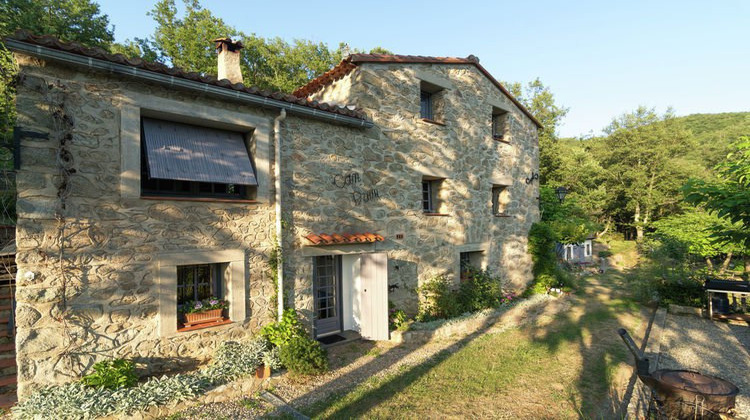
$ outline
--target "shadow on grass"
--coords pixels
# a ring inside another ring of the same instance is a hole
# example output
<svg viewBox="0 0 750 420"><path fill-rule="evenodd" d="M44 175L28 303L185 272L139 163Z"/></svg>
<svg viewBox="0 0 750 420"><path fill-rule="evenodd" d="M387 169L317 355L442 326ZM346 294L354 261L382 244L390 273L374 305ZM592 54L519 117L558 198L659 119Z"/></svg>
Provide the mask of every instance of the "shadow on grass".
<svg viewBox="0 0 750 420"><path fill-rule="evenodd" d="M576 375L570 389L564 387L565 398L575 414L583 418L619 418L626 414L623 402L628 400L635 386L636 378L631 374L624 389L611 389L615 372L622 362L634 365L632 357L620 341L616 328L631 326L620 321L619 315L625 312L643 319L651 318L649 311L624 296L615 296L614 287L602 282L612 282L620 286L623 279L614 274L587 280L581 295L573 298L575 311L559 314L550 322L542 324L533 321L522 328L522 336L528 343L509 343L512 355L497 351L496 359L501 370L506 368L523 376L528 375L536 380L545 374L543 387L559 380L538 365L540 358L556 359L563 346L574 346L573 356L583 358L583 367ZM421 399L420 390L412 386L426 378L430 381L425 388L434 393L427 397L427 402L440 406L426 407L433 412L447 416L450 400L455 397L450 390L439 389L440 380L462 380L457 376L451 376L453 365L439 366L488 332L495 324L494 320L485 323L475 332L439 351L418 365L405 367L397 372L376 380L367 380L422 347L400 345L387 350L373 360L335 381L364 378L351 389L335 392L327 398L302 409L304 413L314 418L348 418L372 415L373 408L391 402L396 406L390 417L419 416L418 407L425 408L425 401L410 402L409 398ZM532 391L527 384L517 384L518 377L511 373L482 378L470 377L474 382L490 381L460 385L481 392L489 406L481 409L483 414L500 412L493 405L492 392L511 394ZM550 389L542 389L524 397L534 405L551 405L544 395ZM465 416L472 416L469 405L475 402L467 401ZM305 400L305 396L292 401L292 405L299 405ZM471 360L468 364L494 362L491 360ZM489 348L480 353L491 355L496 349ZM475 346L492 346L493 342L483 342ZM442 376L433 381L430 375ZM554 417L554 407L544 407L551 410ZM405 392L409 395L399 401ZM545 360L547 364L557 362ZM462 407L449 407L454 410Z"/></svg>

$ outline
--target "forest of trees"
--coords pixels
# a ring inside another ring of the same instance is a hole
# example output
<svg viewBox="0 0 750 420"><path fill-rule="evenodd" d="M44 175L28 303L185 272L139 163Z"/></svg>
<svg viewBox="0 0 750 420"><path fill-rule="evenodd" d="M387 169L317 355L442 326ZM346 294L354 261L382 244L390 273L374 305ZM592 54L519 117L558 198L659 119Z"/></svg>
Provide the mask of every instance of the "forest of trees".
<svg viewBox="0 0 750 420"><path fill-rule="evenodd" d="M661 113L643 106L615 118L600 137L559 139L556 131L569 109L557 103L550 88L537 79L527 83L505 83L508 88L545 126L540 132L540 163L543 217L562 242L574 242L591 233L605 234L615 232L640 242L654 241L680 255L704 262L709 269L726 270L734 258L743 256L750 269L750 141L740 136L750 133L750 113L739 113L675 117L671 110ZM349 49L344 42L333 48L325 44L302 40L286 41L279 38L264 38L232 27L203 7L198 0L183 0L185 13L179 14L175 0L159 0L151 11L144 11L156 24L154 33L117 44L107 15L92 0L5 0L0 3L0 35L7 36L19 28L106 49L111 52L177 66L189 71L211 74L215 72L215 51L209 39L228 36L243 42L241 65L246 84L269 90L289 92L334 66ZM10 53L0 45L0 142L8 144L14 120L13 101L14 64ZM555 204L552 188L565 186L570 192L564 205ZM379 47L370 52L389 53Z"/></svg>

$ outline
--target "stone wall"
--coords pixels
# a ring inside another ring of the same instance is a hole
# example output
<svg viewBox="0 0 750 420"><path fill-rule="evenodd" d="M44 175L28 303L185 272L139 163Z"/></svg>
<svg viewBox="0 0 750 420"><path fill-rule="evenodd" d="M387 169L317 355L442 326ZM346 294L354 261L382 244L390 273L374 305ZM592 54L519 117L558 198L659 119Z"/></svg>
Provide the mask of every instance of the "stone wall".
<svg viewBox="0 0 750 420"><path fill-rule="evenodd" d="M274 290L266 273L273 228L273 207L265 200L255 204L150 200L122 196L121 171L125 110L134 108L134 97L147 98L138 108L160 108L160 101L179 104L188 115L194 106L203 115L221 117L230 112L251 114L271 124L273 116L256 109L195 96L134 81L81 71L17 54L21 75L17 96L18 124L22 129L49 134L48 139L23 138L21 145L21 167L17 176L18 196L17 255L17 351L19 395L25 396L35 387L72 380L88 370L95 361L115 357L132 358L141 363L144 374L191 366L208 358L219 342L250 334L270 319L268 301ZM247 299L245 319L224 326L163 336L159 327L159 287L155 263L161 252L244 249L248 276L243 280ZM57 156L63 142L67 154L61 164L70 173L66 185ZM64 209L57 194L69 189ZM62 112L66 117L54 119L52 112Z"/></svg>
<svg viewBox="0 0 750 420"><path fill-rule="evenodd" d="M310 307L311 259L302 256L309 244L303 236L309 232L338 233L369 231L383 235L387 240L368 251L382 250L389 254L389 284L395 287L388 298L398 307L414 315L417 309L416 287L438 274L458 280L459 252L483 250L485 266L507 279L511 288L521 290L531 279L531 262L527 250L527 234L532 223L538 220L538 181L527 184L524 179L533 171L538 172L538 146L537 127L495 86L472 65L390 64L365 63L358 66L353 72L311 96L315 100L356 105L364 110L377 126L362 135L349 137L352 133L323 127L305 130L309 123L291 119L286 125L292 148L285 149L284 162L285 183L294 189L291 198L293 211L285 215L294 227L292 258L289 263L296 289L296 300L301 307ZM440 126L420 119L420 80L442 83L449 86L440 93ZM423 175L445 178L440 189L441 216L424 215L421 202L421 183ZM493 216L491 205L492 185L509 184L510 200L505 217ZM508 110L510 126L504 142L493 139L491 131L492 106ZM363 182L340 189L333 185L333 177L358 173ZM366 192L377 189L377 199L355 204L352 192ZM343 246L335 252L358 252L350 246Z"/></svg>

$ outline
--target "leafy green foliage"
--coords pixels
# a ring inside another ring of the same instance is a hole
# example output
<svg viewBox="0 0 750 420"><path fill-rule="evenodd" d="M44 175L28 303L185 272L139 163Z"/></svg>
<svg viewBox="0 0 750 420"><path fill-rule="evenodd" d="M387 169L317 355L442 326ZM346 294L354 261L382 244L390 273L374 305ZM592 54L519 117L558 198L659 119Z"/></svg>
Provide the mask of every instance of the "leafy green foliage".
<svg viewBox="0 0 750 420"><path fill-rule="evenodd" d="M225 342L218 349L211 364L207 367L195 372L150 378L144 382L128 388L91 387L81 381L58 386L45 387L31 395L12 409L15 418L26 419L76 419L128 414L155 406L187 400L203 394L212 387L225 383L242 376L254 373L257 367L272 353L269 342L262 337L245 343Z"/></svg>
<svg viewBox="0 0 750 420"><path fill-rule="evenodd" d="M502 278L493 275L487 270L470 268L467 276L461 282L458 289L454 289L452 283L443 276L436 277L424 283L418 290L420 295L419 312L416 319L421 322L428 322L433 320L454 318L466 313L497 307L514 299L516 295L503 293L504 282Z"/></svg>
<svg viewBox="0 0 750 420"><path fill-rule="evenodd" d="M341 47L335 50L329 49L325 44L302 40L298 40L288 43L280 38L265 39L254 34L246 34L227 24L208 10L203 8L198 0L184 0L185 14L179 17L175 0L160 0L149 13L155 21L157 25L153 36L146 40L136 39L118 47L120 51L130 55L141 53L145 56L150 56L161 62L177 66L185 70L208 74L216 74L216 54L213 46L208 40L224 37L230 37L243 43L244 47L241 51L241 65L244 84L270 90L290 92L328 70L340 61L342 57Z"/></svg>
<svg viewBox="0 0 750 420"><path fill-rule="evenodd" d="M733 226L715 230L713 236L722 243L739 245L744 248L744 254L750 254L750 137L743 137L733 146L734 151L728 155L726 161L716 167L720 180L712 182L697 180L691 180L685 188L686 200L694 204L702 205L709 211L730 222Z"/></svg>
<svg viewBox="0 0 750 420"><path fill-rule="evenodd" d="M124 387L131 387L136 384L138 378L135 372L135 366L132 361L121 359L115 359L96 363L93 367L94 373L84 376L81 381L86 385L93 387L101 387L113 390Z"/></svg>
<svg viewBox="0 0 750 420"><path fill-rule="evenodd" d="M392 302L389 301L389 330L396 330L403 326L407 324L408 319L406 313L402 310L395 307Z"/></svg>
<svg viewBox="0 0 750 420"><path fill-rule="evenodd" d="M306 337L305 331L302 325L299 321L296 311L291 308L287 308L282 315L282 320L265 326L261 329L261 335L264 337L274 345L280 348L282 347L295 338Z"/></svg>
<svg viewBox="0 0 750 420"><path fill-rule="evenodd" d="M688 255L705 259L714 257L732 252L740 253L742 248L729 243L722 243L715 241L714 232L720 232L736 228L726 220L697 208L686 208L683 213L666 217L653 223L654 230L651 236L660 240L663 244L671 249L671 258L678 258L678 255Z"/></svg>
<svg viewBox="0 0 750 420"><path fill-rule="evenodd" d="M98 4L89 0L6 0L0 3L0 14L4 17L0 22L0 34L7 35L12 33L19 29L24 29L40 35L50 35L66 41L75 41L88 46L108 48L114 39L114 31L110 29L108 16L100 14L100 9Z"/></svg>
<svg viewBox="0 0 750 420"><path fill-rule="evenodd" d="M520 101L543 126L539 133L540 155L540 181L543 185L547 183L553 173L557 171L560 165L559 158L557 128L570 109L558 105L550 88L546 86L538 78L524 85L518 82L504 83L510 93Z"/></svg>
<svg viewBox="0 0 750 420"><path fill-rule="evenodd" d="M573 287L574 284L570 274L557 264L556 244L558 241L558 235L548 221L533 224L529 232L529 253L531 254L533 263L532 272L535 278L523 294L527 296L537 294L546 293L549 288L558 286L567 287Z"/></svg>
<svg viewBox="0 0 750 420"><path fill-rule="evenodd" d="M488 308L496 307L500 304L503 293L503 282L501 278L494 276L487 270L470 268L468 275L460 284L458 293L458 297L462 312L473 312Z"/></svg>
<svg viewBox="0 0 750 420"><path fill-rule="evenodd" d="M328 365L327 352L321 347L319 342L306 337L294 337L280 348L279 355L282 363L286 368L295 373L306 375L315 375L323 373L328 370Z"/></svg>
<svg viewBox="0 0 750 420"><path fill-rule="evenodd" d="M438 276L426 282L417 289L420 296L419 307L419 311L416 319L421 322L436 319L445 319L455 317L463 313L457 294L452 288L452 284L445 276Z"/></svg>

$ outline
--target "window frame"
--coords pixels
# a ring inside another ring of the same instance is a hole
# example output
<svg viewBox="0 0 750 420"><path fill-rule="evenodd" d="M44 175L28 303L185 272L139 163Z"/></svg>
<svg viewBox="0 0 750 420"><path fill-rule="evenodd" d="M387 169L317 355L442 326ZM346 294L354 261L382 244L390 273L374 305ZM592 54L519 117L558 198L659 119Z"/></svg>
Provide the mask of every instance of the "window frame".
<svg viewBox="0 0 750 420"><path fill-rule="evenodd" d="M257 186L181 180L152 178L149 176L148 165L148 160L145 141L141 141L140 146L140 166L141 170L140 183L140 195L144 198L187 198L210 199L249 200L256 194ZM242 135L244 144L251 164L255 170L254 159L249 147L246 133L233 131ZM145 138L143 123L144 117L141 117L141 140ZM235 190L235 192L228 192L228 190ZM165 121L171 120L161 119Z"/></svg>
<svg viewBox="0 0 750 420"><path fill-rule="evenodd" d="M501 184L493 184L491 189L492 199L492 212L494 216L508 216L507 207L510 201L510 186ZM503 196L504 192L508 202L503 203Z"/></svg>
<svg viewBox="0 0 750 420"><path fill-rule="evenodd" d="M424 90L420 90L420 117L424 119L433 120L434 122L434 114L433 103L432 98L433 94Z"/></svg>
<svg viewBox="0 0 750 420"><path fill-rule="evenodd" d="M246 252L241 249L208 249L163 253L158 254L152 264L152 271L159 295L157 316L159 337L167 337L184 332L178 331L177 290L177 267L189 265L214 264L221 268L222 272L221 284L224 294L221 298L225 299L230 305L227 311L228 319L220 325L244 322L247 316L246 310L249 282L246 258ZM185 331L198 328L191 327ZM211 327L220 328L216 325Z"/></svg>
<svg viewBox="0 0 750 420"><path fill-rule="evenodd" d="M434 180L422 179L422 209L424 213L436 213L435 205L434 192Z"/></svg>
<svg viewBox="0 0 750 420"><path fill-rule="evenodd" d="M508 126L510 113L506 110L494 106L492 107L491 124L491 135L493 139L498 141L509 142L508 136L507 136L509 128ZM500 133L497 131L501 131Z"/></svg>

